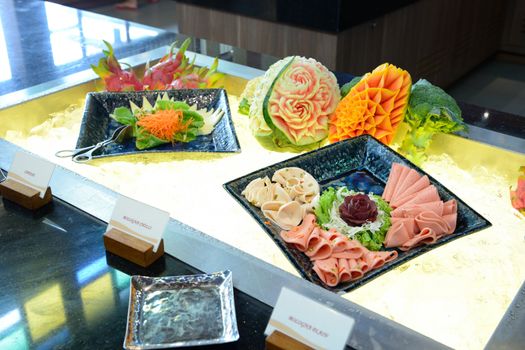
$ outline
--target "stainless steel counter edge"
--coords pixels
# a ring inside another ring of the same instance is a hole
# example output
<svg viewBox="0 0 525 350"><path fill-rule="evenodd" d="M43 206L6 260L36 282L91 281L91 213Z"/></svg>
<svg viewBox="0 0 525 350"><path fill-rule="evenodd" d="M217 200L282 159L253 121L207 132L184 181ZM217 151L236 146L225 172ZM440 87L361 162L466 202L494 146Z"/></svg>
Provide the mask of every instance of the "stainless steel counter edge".
<svg viewBox="0 0 525 350"><path fill-rule="evenodd" d="M285 286L332 308L355 319L356 323L347 344L356 349L404 349L408 348L429 349L442 349L446 346L370 311L335 294L273 266L171 218L165 236L165 251L188 264L208 273L229 268L233 273L235 287L255 298L273 307L276 303L281 288ZM57 166L52 178L50 185L55 196L88 213L104 221L108 222L118 194L75 173ZM0 167L8 170L14 155L21 148L0 138Z"/></svg>

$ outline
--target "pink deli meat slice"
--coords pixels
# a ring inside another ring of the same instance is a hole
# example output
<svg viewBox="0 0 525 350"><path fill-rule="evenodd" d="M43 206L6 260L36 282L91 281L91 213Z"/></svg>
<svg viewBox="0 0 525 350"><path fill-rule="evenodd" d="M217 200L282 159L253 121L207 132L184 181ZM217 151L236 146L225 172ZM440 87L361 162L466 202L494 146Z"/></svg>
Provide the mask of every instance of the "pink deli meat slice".
<svg viewBox="0 0 525 350"><path fill-rule="evenodd" d="M430 186L430 182L427 175L419 178L420 179L416 182L403 193L399 194L396 198L391 199L390 205L394 208L401 206L405 203L411 199L415 197L416 194L424 189L429 186Z"/></svg>
<svg viewBox="0 0 525 350"><path fill-rule="evenodd" d="M316 220L315 215L311 214L307 214L304 218L302 223L298 226L294 227L288 231L281 231L280 235L283 240L289 244L293 244L296 248L302 252L305 252L310 244L315 244L315 242L310 242L310 237L313 230L316 225ZM318 239L321 237L317 237L314 239Z"/></svg>
<svg viewBox="0 0 525 350"><path fill-rule="evenodd" d="M312 260L317 260L329 258L332 254L332 247L330 243L326 240L320 236L319 232L322 231L319 227L315 227L310 237L309 242L310 242L307 249L304 253Z"/></svg>
<svg viewBox="0 0 525 350"><path fill-rule="evenodd" d="M349 263L351 277L351 281L356 280L363 277L365 272L362 269L362 264L360 264L360 259L347 259L348 265Z"/></svg>
<svg viewBox="0 0 525 350"><path fill-rule="evenodd" d="M411 249L417 246L425 244L427 245L432 244L436 242L438 238L436 234L431 229L427 228L425 228L417 235L403 244L399 249L406 251Z"/></svg>
<svg viewBox="0 0 525 350"><path fill-rule="evenodd" d="M386 248L398 247L402 245L407 241L414 237L415 233L414 234L415 223L414 219L410 218L406 218L404 219L400 219L392 222L392 225L389 229L385 237L384 244Z"/></svg>
<svg viewBox="0 0 525 350"><path fill-rule="evenodd" d="M396 209L391 212L391 216L394 218L401 217L401 218L414 217L423 212L427 211L431 211L441 216L444 210L444 205L442 201L435 201L433 202L425 203L409 205L405 205Z"/></svg>
<svg viewBox="0 0 525 350"><path fill-rule="evenodd" d="M438 201L440 201L440 198L436 188L432 184L421 191L417 193L415 197L403 204L403 206L433 202Z"/></svg>
<svg viewBox="0 0 525 350"><path fill-rule="evenodd" d="M417 225L421 231L425 229L431 229L438 237L444 235L450 231L450 227L447 223L442 216L438 215L430 211L420 213L420 214L415 217L415 221Z"/></svg>
<svg viewBox="0 0 525 350"><path fill-rule="evenodd" d="M339 276L339 280L342 282L346 282L351 280L352 276L351 277L350 267L347 259L338 259Z"/></svg>
<svg viewBox="0 0 525 350"><path fill-rule="evenodd" d="M403 167L401 164L397 163L393 163L391 169L385 188L383 192L382 198L388 202L390 202L396 186L399 181L400 177Z"/></svg>
<svg viewBox="0 0 525 350"><path fill-rule="evenodd" d="M457 222L457 213L456 212L446 215L444 215L443 218L447 224L447 225L449 228L449 230L445 233L447 234L451 234L455 231Z"/></svg>
<svg viewBox="0 0 525 350"><path fill-rule="evenodd" d="M413 169L411 169L407 168L406 175L404 178L399 181L396 187L392 196L392 202L394 202L396 198L399 198L405 195L406 191L416 183L422 177Z"/></svg>
<svg viewBox="0 0 525 350"><path fill-rule="evenodd" d="M456 200L452 199L444 203L443 211L443 215L453 214L457 213L457 204Z"/></svg>
<svg viewBox="0 0 525 350"><path fill-rule="evenodd" d="M344 245L344 249L338 251L334 248L332 255L332 257L339 258L351 259L355 259L359 258L363 256L365 252L365 248L357 241L346 238Z"/></svg>
<svg viewBox="0 0 525 350"><path fill-rule="evenodd" d="M314 263L313 269L319 277L323 283L327 285L332 287L336 286L339 282L339 274L338 263L337 259L333 258L328 258L330 259L316 260Z"/></svg>

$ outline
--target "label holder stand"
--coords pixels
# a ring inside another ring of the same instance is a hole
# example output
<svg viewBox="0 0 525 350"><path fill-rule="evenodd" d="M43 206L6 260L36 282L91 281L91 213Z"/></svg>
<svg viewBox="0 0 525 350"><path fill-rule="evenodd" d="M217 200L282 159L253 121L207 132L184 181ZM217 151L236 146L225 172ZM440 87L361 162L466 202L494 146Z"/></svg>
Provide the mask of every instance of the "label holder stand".
<svg viewBox="0 0 525 350"><path fill-rule="evenodd" d="M33 211L39 209L52 201L53 198L50 186L48 187L43 198L40 198L40 191L14 180L7 178L6 180L0 183L0 194L3 198L16 203L25 208Z"/></svg>
<svg viewBox="0 0 525 350"><path fill-rule="evenodd" d="M143 267L148 267L161 257L164 255L164 244L162 239L158 247L157 252L153 252L153 246L152 244L139 239L113 227L104 234L104 244L106 251L114 254Z"/></svg>
<svg viewBox="0 0 525 350"><path fill-rule="evenodd" d="M275 330L268 336L267 336L265 341L266 345L266 350L313 350L313 348L277 330Z"/></svg>

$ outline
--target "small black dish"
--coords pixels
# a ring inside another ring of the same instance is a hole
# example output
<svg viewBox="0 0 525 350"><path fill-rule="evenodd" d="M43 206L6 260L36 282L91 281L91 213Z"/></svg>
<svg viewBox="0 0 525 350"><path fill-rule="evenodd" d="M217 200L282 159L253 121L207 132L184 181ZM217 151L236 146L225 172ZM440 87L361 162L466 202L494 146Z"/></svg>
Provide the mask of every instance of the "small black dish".
<svg viewBox="0 0 525 350"><path fill-rule="evenodd" d="M434 249L453 240L491 226L491 223L467 205L460 199L436 180L402 156L369 135L364 135L350 139L345 140L264 168L224 184L225 189L247 210L283 251L288 258L304 277L314 283L334 292L347 292L364 284L395 267L419 255ZM381 195L390 172L391 167L394 162L400 163L416 170L419 174L428 176L431 182L437 189L442 201L453 199L457 200L458 210L457 226L454 233L440 239L436 244L418 247L406 252L398 250L398 258L380 268L367 273L364 277L358 280L339 284L336 288L324 285L313 270L313 265L306 255L284 242L279 235L281 229L273 223L267 224L267 220L260 209L252 205L241 194L247 185L256 178L267 176L271 178L275 171L285 167L299 167L310 173L319 183L322 191L329 186L338 186L345 185L350 189Z"/></svg>
<svg viewBox="0 0 525 350"><path fill-rule="evenodd" d="M115 129L122 125L110 117L116 107L129 107L130 100L140 107L144 96L153 106L158 96L162 96L166 93L177 101L183 101L191 105L196 104L198 108L215 109L221 108L225 113L211 134L199 136L193 141L186 143L164 144L150 149L140 150L136 149L134 137L119 144L112 143L96 154L94 158L142 153L189 152L217 152L221 153L240 152L240 146L235 131L231 116L227 95L224 89L188 89L184 90L148 91L126 92L95 92L87 94L84 113L76 148L81 148L96 144L109 138Z"/></svg>

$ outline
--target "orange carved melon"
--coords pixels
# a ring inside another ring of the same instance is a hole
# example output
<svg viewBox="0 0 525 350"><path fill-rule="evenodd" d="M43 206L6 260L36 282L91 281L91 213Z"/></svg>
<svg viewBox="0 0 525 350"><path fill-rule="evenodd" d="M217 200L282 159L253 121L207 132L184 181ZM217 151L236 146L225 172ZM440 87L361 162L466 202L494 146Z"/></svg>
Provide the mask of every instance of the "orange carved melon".
<svg viewBox="0 0 525 350"><path fill-rule="evenodd" d="M333 142L368 133L387 145L391 142L398 126L403 119L407 108L411 86L411 78L408 72L386 62L364 76L339 103L335 111L330 118L329 140Z"/></svg>

